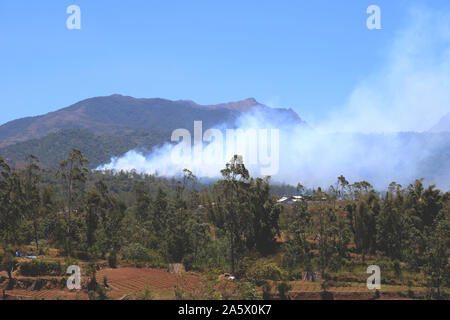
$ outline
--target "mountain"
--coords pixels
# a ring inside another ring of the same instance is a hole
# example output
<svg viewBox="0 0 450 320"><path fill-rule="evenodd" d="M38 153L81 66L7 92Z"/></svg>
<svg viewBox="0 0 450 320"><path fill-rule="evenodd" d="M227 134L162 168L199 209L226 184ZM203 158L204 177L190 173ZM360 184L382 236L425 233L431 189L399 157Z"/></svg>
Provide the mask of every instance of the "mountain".
<svg viewBox="0 0 450 320"><path fill-rule="evenodd" d="M116 94L110 96L96 97L80 101L68 107L43 115L15 120L0 126L0 156L19 167L27 155L33 154L39 157L44 167L56 167L72 148L79 148L91 161L89 167L94 168L107 161L114 156L119 156L132 149L139 148L149 151L155 146L168 141L173 130L180 128L193 129L194 120L202 120L204 129L213 127L219 124L224 124L228 127L233 127L237 119L245 113L255 111L263 113L269 118L284 122L289 121L295 124L304 125L303 120L291 109L271 108L259 103L253 98L240 101L213 105L201 105L189 100L183 100L173 101L159 98L147 99L135 98Z"/></svg>
<svg viewBox="0 0 450 320"><path fill-rule="evenodd" d="M430 129L430 132L450 132L450 113L448 113L435 125Z"/></svg>
<svg viewBox="0 0 450 320"><path fill-rule="evenodd" d="M4 158L8 163L12 164L17 168L22 167L27 156L32 154L38 157L44 168L57 168L61 160L65 159L71 150L74 148L80 149L85 157L90 161L86 167L93 168L110 161L111 157L121 155L133 149L139 149L145 151L151 151L153 147L165 142L169 142L170 133L161 131L135 131L121 135L103 136L95 134L88 130L78 129L63 129L59 131L38 139L33 139L4 147L0 149L0 156Z"/></svg>
<svg viewBox="0 0 450 320"><path fill-rule="evenodd" d="M110 96L90 98L79 102L66 108L40 116L24 118L12 121L0 126L0 148L19 142L40 138L63 129L86 129L98 135L118 135L127 134L135 130L160 130L170 132L178 128L192 128L194 120L202 120L204 129L222 123L232 124L242 113L254 108L271 109L259 103L254 98L230 103L208 106L199 105L194 102L186 100L174 101L156 98L152 99L140 99L115 94ZM294 111L283 109L273 109L275 113L288 113L298 124L303 122Z"/></svg>

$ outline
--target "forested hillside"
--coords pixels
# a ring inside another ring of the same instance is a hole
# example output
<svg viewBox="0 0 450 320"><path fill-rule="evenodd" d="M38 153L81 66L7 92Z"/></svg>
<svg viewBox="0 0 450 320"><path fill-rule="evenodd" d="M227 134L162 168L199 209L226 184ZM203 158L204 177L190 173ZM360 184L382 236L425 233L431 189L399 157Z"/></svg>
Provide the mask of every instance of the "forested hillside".
<svg viewBox="0 0 450 320"><path fill-rule="evenodd" d="M74 148L80 149L89 159L88 168L95 168L102 164L107 163L113 156L120 156L132 149L136 148L150 152L155 146L163 143L169 141L171 133L167 132L154 130L150 131L135 131L125 132L119 135L97 135L88 130L76 129L66 129L48 135L42 138L30 140L5 147L0 149L0 156L9 161L12 165L20 167L24 165L23 161L29 154L33 154L39 157L42 166L48 169L54 169L58 167L60 161Z"/></svg>
<svg viewBox="0 0 450 320"><path fill-rule="evenodd" d="M175 298L254 299L277 297L283 299L299 294L298 289L311 274L320 275L317 289L324 298L342 293L343 288L365 285L365 271L368 265L377 264L382 270L384 290L390 286L397 287L396 297L449 299L450 278L450 193L423 184L420 179L405 188L394 182L389 185L386 192L376 192L368 181L349 182L341 175L330 188L319 188L292 204L281 204L271 192L270 178L251 178L240 156L234 156L221 172L222 179L202 189L193 173L187 170L180 179L168 179L134 173L93 172L84 167L88 161L79 150L73 149L54 171L41 171L37 157L28 157L24 169L12 170L4 160L0 160L0 238L2 248L0 267L9 276L0 278L1 282L8 281L7 290L15 291L17 275L33 278L44 276L61 277L65 270L60 261L64 259L66 266L82 263L90 280L83 288L91 299L108 299L107 278L101 286L94 275L108 264L112 269L133 266L141 268L167 268L170 263L182 263L186 269L205 276L201 290L192 290L180 283L174 287ZM218 278L225 271L236 277L234 290L218 289L221 283ZM31 262L15 257L15 252L47 255ZM295 191L304 195L303 185L299 184ZM381 297L378 290L372 296Z"/></svg>

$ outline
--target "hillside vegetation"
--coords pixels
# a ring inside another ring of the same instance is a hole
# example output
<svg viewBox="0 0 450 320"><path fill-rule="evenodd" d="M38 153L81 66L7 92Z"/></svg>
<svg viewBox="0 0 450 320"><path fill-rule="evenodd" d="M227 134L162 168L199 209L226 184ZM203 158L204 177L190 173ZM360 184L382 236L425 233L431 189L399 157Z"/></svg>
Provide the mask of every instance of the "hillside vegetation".
<svg viewBox="0 0 450 320"><path fill-rule="evenodd" d="M24 165L23 160L30 154L36 155L40 160L42 166L48 169L56 169L63 158L74 148L82 150L89 160L87 168L95 168L102 164L109 162L112 156L120 156L132 149L136 148L150 152L152 148L158 145L169 141L170 133L155 130L149 131L135 131L127 132L121 135L104 136L95 134L88 130L74 129L66 129L48 135L40 139L35 139L8 146L0 149L0 156L7 160L12 164L19 167Z"/></svg>
<svg viewBox="0 0 450 320"><path fill-rule="evenodd" d="M7 275L0 279L6 295L31 280L23 277L63 276L60 261L64 258L65 265L81 264L88 281L84 282L82 292L91 299L107 299L109 289L106 277L101 285L95 275L107 265L113 269L133 266L143 268L167 268L170 263L183 263L186 269L203 276L202 285L195 289L188 283L178 282L172 291L176 299L240 299L301 298L310 293L326 299L347 291L354 297L369 298L390 297L429 298L448 299L450 280L450 193L423 184L420 179L405 188L394 182L389 185L386 192L377 193L368 181L349 182L341 175L333 186L306 191L299 183L297 193L309 195L292 204L282 205L271 191L270 178L251 178L240 156L234 156L221 172L222 178L202 189L195 176L187 169L179 180L122 172L117 173L89 171L85 166L87 160L79 150L73 149L56 170L41 171L35 156L28 157L24 169L13 170L0 158L0 232L0 267ZM377 264L382 270L382 289L377 292L364 291L367 266ZM29 263L14 256L17 251L27 254L43 254L48 256ZM232 287L223 284L222 273L230 273L237 278ZM124 285L126 274L118 272L122 280L115 279L115 284ZM59 278L41 281L63 282ZM143 295L151 299L151 291ZM319 278L311 280L312 273Z"/></svg>

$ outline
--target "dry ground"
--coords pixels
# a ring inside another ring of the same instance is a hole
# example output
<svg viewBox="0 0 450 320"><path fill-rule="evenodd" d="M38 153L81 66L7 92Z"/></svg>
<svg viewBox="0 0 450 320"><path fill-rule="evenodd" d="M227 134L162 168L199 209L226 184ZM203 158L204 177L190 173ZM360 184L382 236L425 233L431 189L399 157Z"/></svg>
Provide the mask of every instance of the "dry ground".
<svg viewBox="0 0 450 320"><path fill-rule="evenodd" d="M174 299L174 288L177 283L179 276L160 269L138 268L127 267L114 269L108 268L100 270L96 275L97 283L102 284L105 275L110 289L106 294L114 299L125 299L131 297L137 293L144 291L146 287L149 287L155 299ZM47 288L42 288L41 290L23 289L14 288L13 290L5 290L7 286L8 280L4 280L0 285L0 292L4 290L9 299L34 300L32 299L45 300L68 299L89 299L86 290L74 291L59 287ZM191 273L186 273L184 277L185 282L189 288L190 285L194 286L202 280L199 275ZM54 279L62 280L62 277L22 277L18 276L14 278L18 281L45 279L47 280ZM6 273L2 272L0 276L6 276Z"/></svg>

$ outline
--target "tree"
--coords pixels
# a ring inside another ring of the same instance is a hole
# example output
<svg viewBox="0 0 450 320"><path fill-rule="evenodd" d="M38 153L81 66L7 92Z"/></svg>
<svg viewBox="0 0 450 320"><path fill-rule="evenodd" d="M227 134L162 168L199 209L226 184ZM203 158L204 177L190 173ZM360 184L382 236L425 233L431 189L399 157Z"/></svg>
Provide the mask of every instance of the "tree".
<svg viewBox="0 0 450 320"><path fill-rule="evenodd" d="M370 252L375 248L376 240L376 227L375 216L372 210L364 199L360 199L358 202L354 213L353 220L354 240L357 248L362 254L362 260L365 261L365 255Z"/></svg>
<svg viewBox="0 0 450 320"><path fill-rule="evenodd" d="M148 221L150 218L150 213L152 200L150 195L145 191L144 183L141 181L136 187L135 194L136 192L136 217L140 223L144 223Z"/></svg>
<svg viewBox="0 0 450 320"><path fill-rule="evenodd" d="M23 214L24 210L24 198L22 182L17 172L12 172L9 166L0 158L0 234L3 238L4 248L9 244L15 244L18 240L20 223L24 216Z"/></svg>
<svg viewBox="0 0 450 320"><path fill-rule="evenodd" d="M399 258L401 256L402 244L402 236L403 230L402 219L401 215L398 211L393 205L393 201L389 198L384 201L382 206L380 214L376 217L377 229L376 235L377 243L377 248L383 252L389 257L393 259Z"/></svg>
<svg viewBox="0 0 450 320"><path fill-rule="evenodd" d="M160 186L157 193L154 203L153 208L152 220L151 221L154 234L160 239L162 239L162 247L165 257L169 259L169 240L171 235L169 233L169 220L171 216L172 212L172 208L169 202L169 199L167 195Z"/></svg>
<svg viewBox="0 0 450 320"><path fill-rule="evenodd" d="M305 189L305 187L300 183L298 183L296 189L297 192L302 195L304 193Z"/></svg>
<svg viewBox="0 0 450 320"><path fill-rule="evenodd" d="M72 233L72 217L74 209L79 203L82 189L87 178L88 169L84 165L89 162L82 154L80 150L76 149L72 149L67 159L62 161L61 161L59 170L58 170L57 174L61 179L65 196L65 204L67 209L66 220L67 227L66 242L66 250L70 256L72 249L72 241L74 237Z"/></svg>
<svg viewBox="0 0 450 320"><path fill-rule="evenodd" d="M9 231L8 210L9 200L10 186L11 170L8 164L0 156L0 199L1 203L0 208L0 234L4 241L4 248L8 243L8 229Z"/></svg>
<svg viewBox="0 0 450 320"><path fill-rule="evenodd" d="M312 271L311 261L313 256L312 251L312 245L307 238L313 235L312 217L308 210L307 201L302 201L300 202L295 202L293 208L295 216L294 217L294 221L289 225L288 229L286 242L284 243L283 247L285 254L283 262L288 267L292 269L302 264L307 271Z"/></svg>
<svg viewBox="0 0 450 320"><path fill-rule="evenodd" d="M419 201L420 201L420 217L425 227L426 226L431 227L443 206L442 202L442 198L440 190L436 189L434 185L430 185L423 193L422 196Z"/></svg>
<svg viewBox="0 0 450 320"><path fill-rule="evenodd" d="M12 254L8 252L0 258L0 270L3 270L7 272L10 283L12 280L12 272L17 269L18 264L16 259Z"/></svg>
<svg viewBox="0 0 450 320"><path fill-rule="evenodd" d="M228 237L230 242L231 261L232 275L235 271L236 259L239 253L243 241L243 237L249 226L248 221L250 214L248 206L245 200L248 187L249 173L244 164L241 156L235 155L226 165L225 169L221 170L223 179L219 180L219 184L221 192L220 196L216 197L216 204L223 215L223 227Z"/></svg>
<svg viewBox="0 0 450 320"><path fill-rule="evenodd" d="M424 267L424 271L427 278L427 285L432 290L432 294L436 295L437 298L441 298L441 288L449 284L450 274L450 266L449 262L450 256L450 217L448 213L438 222L437 222L435 230L428 236L427 243L427 249L425 253L426 263Z"/></svg>
<svg viewBox="0 0 450 320"><path fill-rule="evenodd" d="M198 193L195 188L197 182L197 178L191 171L187 169L183 169L183 177L182 181L179 181L177 185L177 202L176 207L180 209L183 208L183 209L192 208L197 204Z"/></svg>
<svg viewBox="0 0 450 320"><path fill-rule="evenodd" d="M343 175L342 175L338 177L337 185L338 195L338 197L341 199L345 199L346 195L346 190L349 186L349 183Z"/></svg>
<svg viewBox="0 0 450 320"><path fill-rule="evenodd" d="M252 218L251 227L245 235L247 242L248 249L256 248L260 253L264 255L273 251L276 240L276 236L279 235L279 224L278 226L279 217L283 207L281 205L277 204L274 198L270 196L270 188L269 184L270 178L256 178L255 180L251 179L250 182L248 205L253 213L250 217Z"/></svg>
<svg viewBox="0 0 450 320"><path fill-rule="evenodd" d="M40 170L37 157L33 155L27 156L27 166L25 170L24 193L24 213L27 218L32 221L34 238L37 249L39 250L39 229L40 225L41 213L40 206L41 208L40 189L40 175L39 177Z"/></svg>
<svg viewBox="0 0 450 320"><path fill-rule="evenodd" d="M205 247L210 238L209 233L211 228L205 223L201 223L194 220L189 220L187 226L187 231L189 236L190 242L190 247L192 248L193 256L193 263L197 263L199 259L199 254L201 249Z"/></svg>
<svg viewBox="0 0 450 320"><path fill-rule="evenodd" d="M363 196L373 189L373 187L369 182L365 181L359 181L361 182L356 182L351 185L349 185L349 187L352 191L353 195L353 199L357 199L356 200L360 199L361 196Z"/></svg>
<svg viewBox="0 0 450 320"><path fill-rule="evenodd" d="M245 249L256 250L265 256L273 250L279 230L279 218L282 208L270 194L269 177L252 179L244 164L241 156L235 155L221 172L223 177L212 189L206 201L210 220L219 228L224 231L229 240L230 246L230 256L232 273L235 272L236 263Z"/></svg>
<svg viewBox="0 0 450 320"><path fill-rule="evenodd" d="M343 263L343 259L347 257L348 253L347 247L350 239L349 232L343 219L337 217L333 209L331 208L320 208L319 211L316 223L316 234L315 238L318 240L319 262L322 273L325 277L325 272L329 269L338 270Z"/></svg>
<svg viewBox="0 0 450 320"><path fill-rule="evenodd" d="M46 239L60 247L64 245L65 233L65 228L64 221L60 217L57 210L57 202L55 198L56 197L53 185L43 187L41 198L40 216L42 217L42 234L46 235Z"/></svg>
<svg viewBox="0 0 450 320"><path fill-rule="evenodd" d="M97 220L98 226L97 226L99 237L97 241L103 256L110 250L117 250L118 248L121 236L120 233L121 224L123 219L126 206L123 202L117 200L117 198L111 194L108 187L103 180L96 182L94 192L98 194L99 197L97 207ZM93 216L94 220L95 216Z"/></svg>
<svg viewBox="0 0 450 320"><path fill-rule="evenodd" d="M95 233L98 227L99 216L101 209L101 203L102 199L98 192L97 193L95 190L88 193L87 197L86 206L86 234L87 244L88 248L93 246L95 241Z"/></svg>
<svg viewBox="0 0 450 320"><path fill-rule="evenodd" d="M277 285L277 289L279 294L280 299L283 300L288 300L288 293L292 288L292 286L286 282L283 281Z"/></svg>

